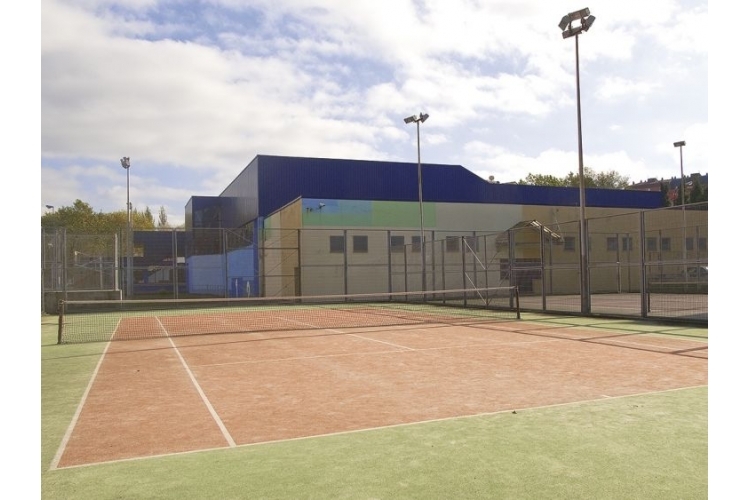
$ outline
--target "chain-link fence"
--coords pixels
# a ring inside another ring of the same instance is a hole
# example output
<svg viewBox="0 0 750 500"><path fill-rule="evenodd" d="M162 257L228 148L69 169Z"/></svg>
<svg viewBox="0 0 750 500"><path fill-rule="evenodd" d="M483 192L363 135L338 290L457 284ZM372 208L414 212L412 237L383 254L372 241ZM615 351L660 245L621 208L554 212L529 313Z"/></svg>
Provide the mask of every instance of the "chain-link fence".
<svg viewBox="0 0 750 500"><path fill-rule="evenodd" d="M163 298L336 295L366 293L451 290L515 285L520 290L522 310L680 319L707 323L708 265L708 203L704 203L588 219L589 311L582 310L580 233L578 221L546 226L536 221L525 221L501 233L426 231L423 246L420 231L361 229L262 229L255 235L251 229L206 229L133 232L133 259L127 259L126 235L93 236L72 234L61 228L42 232L42 290L44 310L54 312L56 301L74 293L76 298Z"/></svg>

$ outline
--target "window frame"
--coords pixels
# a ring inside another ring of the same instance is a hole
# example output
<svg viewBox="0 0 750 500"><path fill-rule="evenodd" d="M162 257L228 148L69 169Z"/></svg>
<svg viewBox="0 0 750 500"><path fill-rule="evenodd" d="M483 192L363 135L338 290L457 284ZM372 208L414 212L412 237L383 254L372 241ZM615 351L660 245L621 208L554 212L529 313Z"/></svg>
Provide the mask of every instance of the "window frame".
<svg viewBox="0 0 750 500"><path fill-rule="evenodd" d="M352 235L352 253L369 253L369 243L367 235Z"/></svg>
<svg viewBox="0 0 750 500"><path fill-rule="evenodd" d="M345 253L346 248L345 241L345 237L342 235L329 235L329 253L334 253L341 254Z"/></svg>

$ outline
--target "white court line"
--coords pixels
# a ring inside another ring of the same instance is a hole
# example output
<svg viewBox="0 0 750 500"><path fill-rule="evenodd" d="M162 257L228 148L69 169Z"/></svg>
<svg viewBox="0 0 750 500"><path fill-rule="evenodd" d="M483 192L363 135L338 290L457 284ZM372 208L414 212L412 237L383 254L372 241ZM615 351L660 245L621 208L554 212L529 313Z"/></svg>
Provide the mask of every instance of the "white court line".
<svg viewBox="0 0 750 500"><path fill-rule="evenodd" d="M394 347L404 350L412 351L416 349L397 344L376 339L370 338L357 334L351 333L350 336L356 337L361 339L370 341L380 343Z"/></svg>
<svg viewBox="0 0 750 500"><path fill-rule="evenodd" d="M198 383L194 375L188 366L172 339L157 316L157 321L165 335L168 339L178 357L208 410L219 428L230 447L236 447L236 444L219 416Z"/></svg>
<svg viewBox="0 0 750 500"><path fill-rule="evenodd" d="M55 470L58 466L63 453L68 443L82 411L82 409L86 401L107 351L112 342L110 340L106 345L98 362L95 369L76 410L72 420L68 427L60 445L54 457L49 470Z"/></svg>
<svg viewBox="0 0 750 500"><path fill-rule="evenodd" d="M110 346L115 333L119 327L121 320L119 318L117 324L99 359L92 375L76 410L50 466L50 470L55 470L58 466L65 449L68 443L82 411L82 409L85 403L107 352Z"/></svg>
<svg viewBox="0 0 750 500"><path fill-rule="evenodd" d="M514 409L509 409L437 418L419 421L392 424L369 428L358 429L282 439L249 443L238 445L238 449L248 448L283 443L311 440L330 437L353 435L364 433L444 422L497 416L514 412L528 412L579 405L594 404L604 401L632 398L709 387L706 385L693 386L616 396L603 395L603 399L592 399L551 404L533 407L518 407ZM227 448L207 448L155 455L119 459L90 464L83 464L71 466L63 469L82 468L109 464L147 460L166 457L195 454L221 450Z"/></svg>
<svg viewBox="0 0 750 500"><path fill-rule="evenodd" d="M588 343L610 346L619 346L639 348L647 348L654 351L658 351L660 353L670 353L677 350L682 350L672 346L666 346L641 342L615 339L606 337L600 337L598 338L585 339L584 341ZM699 347L707 346L707 343L687 339L686 342L693 342L699 344Z"/></svg>
<svg viewBox="0 0 750 500"><path fill-rule="evenodd" d="M357 337L361 339L380 343L394 347L404 350L415 350L412 348L379 340L366 337L356 334L333 329L324 329L324 331L328 331L334 333L341 334L345 334L350 336ZM279 317L279 319L300 325L305 326L315 329L320 328L315 325L307 323L297 321L282 317Z"/></svg>
<svg viewBox="0 0 750 500"><path fill-rule="evenodd" d="M220 367L236 365L272 363L316 359L363 356L390 354L408 352L421 352L460 349L491 348L501 348L509 346L516 346L523 347L542 343L561 342L568 339L545 339L541 340L516 342L500 342L478 343L434 347L420 348L405 348L399 351L395 351L391 350L328 354L315 355L311 356L299 356L280 358L273 358L254 360L246 360L221 363L212 363L197 365L203 367ZM368 338L361 337L367 340L373 340Z"/></svg>

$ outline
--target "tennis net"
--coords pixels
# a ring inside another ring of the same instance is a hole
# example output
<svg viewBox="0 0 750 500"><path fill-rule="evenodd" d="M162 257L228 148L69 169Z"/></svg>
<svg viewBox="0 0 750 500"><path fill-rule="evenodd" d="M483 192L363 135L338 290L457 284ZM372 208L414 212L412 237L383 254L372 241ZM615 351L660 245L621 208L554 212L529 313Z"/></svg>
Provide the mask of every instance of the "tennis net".
<svg viewBox="0 0 750 500"><path fill-rule="evenodd" d="M517 287L491 287L489 288L440 291L280 297L242 298L70 301L62 301L59 308L58 343L73 343L211 334L324 329L332 330L369 327L381 327L435 323L454 324L521 318Z"/></svg>

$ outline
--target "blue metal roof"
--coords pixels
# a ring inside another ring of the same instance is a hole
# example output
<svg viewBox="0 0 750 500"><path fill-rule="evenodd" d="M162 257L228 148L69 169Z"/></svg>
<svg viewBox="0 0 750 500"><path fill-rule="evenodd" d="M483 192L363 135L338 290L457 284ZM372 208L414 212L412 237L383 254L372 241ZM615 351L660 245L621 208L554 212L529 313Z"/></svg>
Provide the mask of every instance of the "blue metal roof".
<svg viewBox="0 0 750 500"><path fill-rule="evenodd" d="M338 159L289 157L258 155L247 168L250 175L257 173L257 193L246 195L258 198L258 215L267 216L297 198L319 198L361 200L418 201L418 169L416 163ZM512 204L528 205L579 206L579 188L568 188L490 183L462 166L422 163L423 201L428 202ZM586 191L586 205L594 207L648 209L662 207L662 197L660 192L589 188ZM230 192L229 187L223 195Z"/></svg>

